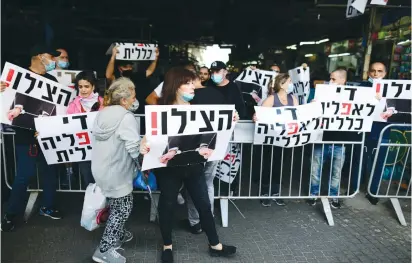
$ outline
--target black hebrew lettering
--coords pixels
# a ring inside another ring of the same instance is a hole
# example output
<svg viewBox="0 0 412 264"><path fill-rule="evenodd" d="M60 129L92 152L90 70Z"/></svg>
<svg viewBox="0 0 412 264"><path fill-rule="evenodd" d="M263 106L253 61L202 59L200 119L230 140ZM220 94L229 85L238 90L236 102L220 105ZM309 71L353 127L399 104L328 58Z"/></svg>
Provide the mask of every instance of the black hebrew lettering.
<svg viewBox="0 0 412 264"><path fill-rule="evenodd" d="M168 133L168 129L167 116L167 112L161 112L161 117L162 131L162 135L167 135Z"/></svg>
<svg viewBox="0 0 412 264"><path fill-rule="evenodd" d="M411 89L411 84L406 84L406 86L405 90L410 91Z"/></svg>
<svg viewBox="0 0 412 264"><path fill-rule="evenodd" d="M123 59L130 59L131 53L130 48L125 48L124 51L125 51Z"/></svg>
<svg viewBox="0 0 412 264"><path fill-rule="evenodd" d="M296 115L297 109L295 108L286 108L283 110L291 111L292 116L293 120L297 120L297 113Z"/></svg>
<svg viewBox="0 0 412 264"><path fill-rule="evenodd" d="M285 147L289 146L290 142L290 138L288 137L282 137L282 139L287 141L285 145Z"/></svg>
<svg viewBox="0 0 412 264"><path fill-rule="evenodd" d="M43 85L43 81L39 81L37 85L37 87L41 89Z"/></svg>
<svg viewBox="0 0 412 264"><path fill-rule="evenodd" d="M71 140L70 146L74 146L75 142L75 139L73 134L62 134L62 137L65 138L70 138L70 142Z"/></svg>
<svg viewBox="0 0 412 264"><path fill-rule="evenodd" d="M306 137L306 141L303 141L302 139L302 145L307 144L309 142L311 135L310 133L304 133L300 136L305 137Z"/></svg>
<svg viewBox="0 0 412 264"><path fill-rule="evenodd" d="M29 80L31 81L29 82L31 82L29 87L25 92L26 94L30 94L30 93L34 88L36 82L36 78L30 76L30 73L26 73L25 78ZM40 86L39 88L41 88Z"/></svg>
<svg viewBox="0 0 412 264"><path fill-rule="evenodd" d="M12 88L15 90L17 90L17 89L19 85L20 79L21 81L22 74L21 72L17 72L17 75Z"/></svg>
<svg viewBox="0 0 412 264"><path fill-rule="evenodd" d="M93 147L89 145L88 144L87 149L91 150L92 148Z"/></svg>
<svg viewBox="0 0 412 264"><path fill-rule="evenodd" d="M255 80L252 80L252 83L256 83L256 84L260 85L259 80L258 72L257 71L253 72L255 73Z"/></svg>
<svg viewBox="0 0 412 264"><path fill-rule="evenodd" d="M138 53L136 60L137 59L141 58L140 57L140 49L139 48L135 48L135 49Z"/></svg>
<svg viewBox="0 0 412 264"><path fill-rule="evenodd" d="M275 128L273 124L270 124L270 128L272 131L276 129Z"/></svg>
<svg viewBox="0 0 412 264"><path fill-rule="evenodd" d="M304 99L305 99L304 95L298 95L298 97L299 105L305 104L304 103Z"/></svg>
<svg viewBox="0 0 412 264"><path fill-rule="evenodd" d="M231 129L232 125L233 110L219 110L219 115L227 115L227 123L226 130L227 130ZM220 117L219 116L218 123L218 131L222 131L223 130L224 118Z"/></svg>
<svg viewBox="0 0 412 264"><path fill-rule="evenodd" d="M343 118L341 118L337 116L336 119L337 120L341 122L340 126L339 127L340 130L343 126L344 122L345 119Z"/></svg>
<svg viewBox="0 0 412 264"><path fill-rule="evenodd" d="M326 103L325 102L321 102L323 114L325 111L325 105Z"/></svg>
<svg viewBox="0 0 412 264"><path fill-rule="evenodd" d="M402 90L403 85L401 84L395 83L397 82L392 82L392 87L395 86L399 87L398 88L398 89L397 93L393 96L396 98L399 97L399 96L402 92L403 88Z"/></svg>
<svg viewBox="0 0 412 264"><path fill-rule="evenodd" d="M266 124L260 124L259 122L257 132L259 134L267 134L268 130L268 125ZM262 126L263 128L264 131L262 133Z"/></svg>
<svg viewBox="0 0 412 264"><path fill-rule="evenodd" d="M43 146L45 150L48 150L49 148L48 144L44 141L49 141L52 148L52 149L56 149L56 145L54 141L53 137L44 137L46 138L42 138L41 141L43 142Z"/></svg>
<svg viewBox="0 0 412 264"><path fill-rule="evenodd" d="M150 58L152 55L153 51L149 49L148 52L151 54L149 55L148 56L146 59L150 59Z"/></svg>
<svg viewBox="0 0 412 264"><path fill-rule="evenodd" d="M329 118L327 117L323 117L322 120L322 127L326 129L330 128L329 127Z"/></svg>
<svg viewBox="0 0 412 264"><path fill-rule="evenodd" d="M70 91L62 90L64 89L60 90L60 94L58 95L57 104L61 104L62 100L64 96L65 94L66 96L66 97L63 104L64 106L68 106L68 105L70 101L71 93Z"/></svg>
<svg viewBox="0 0 412 264"><path fill-rule="evenodd" d="M362 118L358 118L354 120L356 121L354 122L358 121L359 123L359 127L356 127L353 129L357 130L361 130L363 126L363 119Z"/></svg>
<svg viewBox="0 0 412 264"><path fill-rule="evenodd" d="M276 123L276 125L275 123L276 127L281 126L282 128L282 133L281 131L280 135L284 135L286 131L286 125L283 123Z"/></svg>
<svg viewBox="0 0 412 264"><path fill-rule="evenodd" d="M272 76L268 74L265 74L264 77L263 81L262 86L266 86L267 81L270 80L270 79Z"/></svg>
<svg viewBox="0 0 412 264"><path fill-rule="evenodd" d="M265 136L264 143L264 144L268 144L273 145L274 139L274 137L272 136Z"/></svg>
<svg viewBox="0 0 412 264"><path fill-rule="evenodd" d="M277 115L281 115L282 114L282 110L280 108L276 108L276 113Z"/></svg>
<svg viewBox="0 0 412 264"><path fill-rule="evenodd" d="M349 100L352 101L353 101L355 96L356 88L346 87L345 88L346 91L350 91L350 93Z"/></svg>
<svg viewBox="0 0 412 264"><path fill-rule="evenodd" d="M337 115L339 111L340 102L339 104L339 102L332 101L332 105L335 105L336 107L336 111L335 109L334 115Z"/></svg>
<svg viewBox="0 0 412 264"><path fill-rule="evenodd" d="M354 104L354 109L352 111L352 115L361 115L361 110L363 110L364 105L362 104Z"/></svg>
<svg viewBox="0 0 412 264"><path fill-rule="evenodd" d="M352 127L353 125L353 119L348 117L344 118L348 121L350 121L350 126L348 127L349 131Z"/></svg>
<svg viewBox="0 0 412 264"><path fill-rule="evenodd" d="M368 103L366 106L366 107L370 107L371 109L370 114L369 112L368 116L372 115L373 111L374 113L375 105L372 105Z"/></svg>
<svg viewBox="0 0 412 264"><path fill-rule="evenodd" d="M57 151L56 153L58 157L58 162L64 162L64 161L68 162L69 160L68 154L66 150L60 150L62 151ZM64 160L63 161L62 155L64 156Z"/></svg>
<svg viewBox="0 0 412 264"><path fill-rule="evenodd" d="M312 121L308 120L310 121L306 121L306 123L304 122L300 122L301 124L301 129L300 127L299 132L301 132L303 130L307 131L307 127L310 123Z"/></svg>
<svg viewBox="0 0 412 264"><path fill-rule="evenodd" d="M190 112L191 114L190 120L192 121L196 121L196 111L192 111Z"/></svg>
<svg viewBox="0 0 412 264"><path fill-rule="evenodd" d="M296 147L299 143L300 139L300 135L298 134L292 136L293 138L297 138L295 144Z"/></svg>
<svg viewBox="0 0 412 264"><path fill-rule="evenodd" d="M72 154L74 153L72 149L69 149L69 150L70 155L74 155Z"/></svg>
<svg viewBox="0 0 412 264"><path fill-rule="evenodd" d="M385 83L383 85L382 97L384 97L384 99L387 95L388 85L389 84Z"/></svg>
<svg viewBox="0 0 412 264"><path fill-rule="evenodd" d="M82 158L80 159L85 160L86 158L86 150L83 148L75 147L75 151L81 151L82 153Z"/></svg>
<svg viewBox="0 0 412 264"><path fill-rule="evenodd" d="M171 112L172 112L171 115L174 116L180 116L181 118L180 127L178 131L178 135L179 134L183 133L185 128L187 124L187 112L183 111L179 111L175 108L173 108Z"/></svg>
<svg viewBox="0 0 412 264"><path fill-rule="evenodd" d="M47 92L47 96L42 95L42 99L44 99L48 101L53 102L53 95L55 95L57 90L57 87L55 86L53 86L53 88L50 87L51 85L47 83L46 82Z"/></svg>
<svg viewBox="0 0 412 264"><path fill-rule="evenodd" d="M315 120L316 120L315 128L313 129L318 129L318 128L321 124L320 118L316 118Z"/></svg>
<svg viewBox="0 0 412 264"><path fill-rule="evenodd" d="M200 112L205 123L206 127L200 128L199 127L199 132L208 132L213 131L213 128L207 115L205 111L200 111ZM213 110L209 112L214 112Z"/></svg>
<svg viewBox="0 0 412 264"><path fill-rule="evenodd" d="M60 136L56 136L56 140L59 142L61 142L61 140Z"/></svg>
<svg viewBox="0 0 412 264"><path fill-rule="evenodd" d="M298 83L293 83L294 87L293 92L294 94L298 94L299 93L298 89L299 85Z"/></svg>
<svg viewBox="0 0 412 264"><path fill-rule="evenodd" d="M240 80L244 80L246 76L246 71L247 70L243 71L241 76L240 79Z"/></svg>
<svg viewBox="0 0 412 264"><path fill-rule="evenodd" d="M64 117L62 118L63 124L68 124L69 122L69 121L68 117Z"/></svg>
<svg viewBox="0 0 412 264"><path fill-rule="evenodd" d="M146 56L147 50L143 48L142 49L143 53L144 51L143 60Z"/></svg>
<svg viewBox="0 0 412 264"><path fill-rule="evenodd" d="M72 119L80 119L81 125L83 130L86 130L88 128L87 125L86 118L87 120L87 115L81 115L77 116L73 116Z"/></svg>

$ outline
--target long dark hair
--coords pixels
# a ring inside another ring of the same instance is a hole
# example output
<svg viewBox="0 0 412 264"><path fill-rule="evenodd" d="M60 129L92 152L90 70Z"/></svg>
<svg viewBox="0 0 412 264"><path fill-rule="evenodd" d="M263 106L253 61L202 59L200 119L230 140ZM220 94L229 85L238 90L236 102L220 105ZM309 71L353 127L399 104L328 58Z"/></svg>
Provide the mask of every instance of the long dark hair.
<svg viewBox="0 0 412 264"><path fill-rule="evenodd" d="M196 75L192 71L185 69L181 67L173 67L166 73L160 98L158 100L158 105L172 105L176 100L177 96L177 92L181 85L185 84L196 79Z"/></svg>
<svg viewBox="0 0 412 264"><path fill-rule="evenodd" d="M279 74L269 82L268 89L268 95L274 95L272 94L277 93L280 91L281 87L290 77L288 74L284 73L281 73Z"/></svg>

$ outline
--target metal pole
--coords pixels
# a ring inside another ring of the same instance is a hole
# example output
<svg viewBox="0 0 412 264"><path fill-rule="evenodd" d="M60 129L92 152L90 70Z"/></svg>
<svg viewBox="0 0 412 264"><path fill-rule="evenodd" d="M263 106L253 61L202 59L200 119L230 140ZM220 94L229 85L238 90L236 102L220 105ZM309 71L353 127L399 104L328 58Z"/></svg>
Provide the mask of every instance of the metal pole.
<svg viewBox="0 0 412 264"><path fill-rule="evenodd" d="M367 80L368 76L369 67L372 50L372 34L376 17L377 8L376 7L372 7L371 9L369 23L368 33L367 46L364 59L363 76L363 80Z"/></svg>

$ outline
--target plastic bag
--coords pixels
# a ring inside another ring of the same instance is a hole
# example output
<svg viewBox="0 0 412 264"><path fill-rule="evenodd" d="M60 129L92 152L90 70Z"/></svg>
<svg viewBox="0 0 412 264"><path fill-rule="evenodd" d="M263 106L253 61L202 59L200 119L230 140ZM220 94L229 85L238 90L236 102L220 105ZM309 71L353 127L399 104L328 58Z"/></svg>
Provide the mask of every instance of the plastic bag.
<svg viewBox="0 0 412 264"><path fill-rule="evenodd" d="M139 169L137 176L133 182L133 184L134 188L138 188L149 191L149 192L157 190L157 184L155 175L150 171L146 172L141 172Z"/></svg>
<svg viewBox="0 0 412 264"><path fill-rule="evenodd" d="M101 223L101 218L102 213L107 212L107 198L103 195L101 189L94 183L90 183L86 190L83 207L81 219L81 226L87 230L92 231L98 228Z"/></svg>

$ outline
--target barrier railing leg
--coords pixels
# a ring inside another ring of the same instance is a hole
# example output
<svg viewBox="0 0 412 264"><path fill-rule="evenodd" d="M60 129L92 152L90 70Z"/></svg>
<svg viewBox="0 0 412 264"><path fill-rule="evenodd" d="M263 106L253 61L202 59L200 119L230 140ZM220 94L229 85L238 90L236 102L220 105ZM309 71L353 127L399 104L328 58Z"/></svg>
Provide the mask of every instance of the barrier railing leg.
<svg viewBox="0 0 412 264"><path fill-rule="evenodd" d="M227 199L220 199L221 215L222 223L222 227L228 227L228 204L229 200Z"/></svg>
<svg viewBox="0 0 412 264"><path fill-rule="evenodd" d="M150 213L150 222L155 222L157 217L157 211L159 200L160 194L156 193L152 193L152 197Z"/></svg>
<svg viewBox="0 0 412 264"><path fill-rule="evenodd" d="M397 198L390 198L390 200L394 208L399 221L401 225L406 226L407 226L402 210L401 205L400 207L399 199Z"/></svg>
<svg viewBox="0 0 412 264"><path fill-rule="evenodd" d="M330 206L330 204L328 198L326 198L322 197L321 199L324 211L325 214L328 222L329 226L334 226L334 222L332 212Z"/></svg>
<svg viewBox="0 0 412 264"><path fill-rule="evenodd" d="M30 192L30 194L26 208L24 214L24 221L27 222L31 215L35 205L39 192Z"/></svg>

